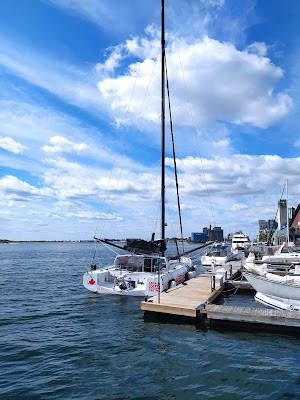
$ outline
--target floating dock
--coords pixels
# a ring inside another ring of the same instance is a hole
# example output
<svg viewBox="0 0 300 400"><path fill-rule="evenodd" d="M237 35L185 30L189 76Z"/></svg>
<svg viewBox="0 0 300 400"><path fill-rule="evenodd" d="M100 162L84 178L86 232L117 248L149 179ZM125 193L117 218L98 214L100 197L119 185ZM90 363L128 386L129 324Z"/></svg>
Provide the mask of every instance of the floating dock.
<svg viewBox="0 0 300 400"><path fill-rule="evenodd" d="M141 308L144 312L145 318L180 323L185 322L200 325L204 328L223 327L223 329L237 329L276 331L296 331L300 332L300 311L285 311L266 308L234 306L222 305L216 304L219 297L227 292L232 294L234 290L244 291L252 289L254 297L255 292L251 286L247 281L241 280L241 271L237 270L231 278L227 280L217 279L211 275L207 274L200 275L160 294L160 296L151 297L141 302Z"/></svg>

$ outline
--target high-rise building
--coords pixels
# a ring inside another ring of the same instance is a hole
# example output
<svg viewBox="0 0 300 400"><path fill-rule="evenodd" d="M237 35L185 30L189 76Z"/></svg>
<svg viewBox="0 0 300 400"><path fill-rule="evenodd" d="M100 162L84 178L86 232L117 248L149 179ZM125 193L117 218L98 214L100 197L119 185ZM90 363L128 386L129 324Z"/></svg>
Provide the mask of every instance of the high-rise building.
<svg viewBox="0 0 300 400"><path fill-rule="evenodd" d="M285 227L287 223L287 201L284 199L280 199L278 202L278 209L277 214L278 228L281 229Z"/></svg>
<svg viewBox="0 0 300 400"><path fill-rule="evenodd" d="M267 229L267 221L265 220L260 220L258 221L259 227L259 233L266 233Z"/></svg>

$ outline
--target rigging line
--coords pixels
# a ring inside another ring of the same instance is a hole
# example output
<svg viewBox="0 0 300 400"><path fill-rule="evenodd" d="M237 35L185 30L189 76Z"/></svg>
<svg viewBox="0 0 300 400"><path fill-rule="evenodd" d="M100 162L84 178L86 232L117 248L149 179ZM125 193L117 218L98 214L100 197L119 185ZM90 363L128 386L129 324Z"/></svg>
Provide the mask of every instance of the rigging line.
<svg viewBox="0 0 300 400"><path fill-rule="evenodd" d="M101 242L102 245L108 249L113 253L117 255L120 253L116 251L111 247L112 246L103 242Z"/></svg>
<svg viewBox="0 0 300 400"><path fill-rule="evenodd" d="M156 208L154 204L153 207L153 216L155 216L155 218L153 218L154 222L154 224L152 232L155 232L156 234L157 228L158 230L157 226L159 222L160 216L160 203L158 200L156 203ZM159 184L158 179L159 181L159 177L157 172L156 176L155 191L155 192L157 191L158 193Z"/></svg>
<svg viewBox="0 0 300 400"><path fill-rule="evenodd" d="M165 57L165 65L166 79L166 83L168 99L169 115L170 121L170 125L172 144L173 155L174 167L175 180L176 184L177 200L177 204L179 215L180 229L181 237L183 252L184 252L183 232L182 223L182 219L180 203L179 192L178 178L177 169L176 158L175 149L175 145L173 127L172 119L171 106L170 99L169 82L168 77L167 66L166 55Z"/></svg>
<svg viewBox="0 0 300 400"><path fill-rule="evenodd" d="M150 85L153 77L154 72L157 62L158 58L160 54L160 50L157 54L153 67L151 73L148 83L146 91L144 97L141 107L140 111L137 118L137 124L141 116L145 103L146 98L148 94Z"/></svg>
<svg viewBox="0 0 300 400"><path fill-rule="evenodd" d="M180 65L186 91L187 100L191 117L195 135L197 145L200 155L200 146L194 119L193 113L192 111L190 99L188 95L187 86L184 73L183 68L182 62L177 44L178 43L175 43L177 48ZM208 186L205 171L204 173L204 168L203 164L202 157L198 157L200 158L201 167L205 184L207 195L209 202L211 214L214 223L215 225L215 219L212 206L210 195L208 188Z"/></svg>
<svg viewBox="0 0 300 400"><path fill-rule="evenodd" d="M181 68L181 71L183 78L186 94L188 104L193 127L195 134L197 145L199 151L199 155L200 155L200 147L198 138L197 134L197 130L195 124L194 118L191 106L190 97L189 99L188 93L187 86L183 69L183 66L177 42L178 41L174 40L175 45L177 49L178 56ZM210 194L208 188L206 176L204 172L203 162L201 157L199 156L200 160L201 164L201 167L204 179L207 195L209 202L211 215L212 217L213 223L216 224L212 206ZM171 7L171 11L170 16L172 20L174 26L174 21L172 9Z"/></svg>
<svg viewBox="0 0 300 400"><path fill-rule="evenodd" d="M140 111L138 115L137 122L138 124L139 119L140 119L145 102L149 89L152 79L157 61L158 57L158 54L155 61L155 62L153 66L149 81L148 82L147 88L141 107ZM139 67L137 75L136 75L131 95L128 105L125 117L125 121L127 120L130 107L135 89L141 66L141 63L139 63ZM109 213L114 204L114 202L122 175L124 172L123 168L119 177L117 185L113 193L113 196L109 205L109 207L107 211L107 215ZM103 232L106 224L108 220L106 217L105 222L102 226L102 228L101 232ZM110 176L107 188L109 187L111 176ZM117 155L116 154L113 166L114 167L116 159ZM124 186L125 184L127 182L124 182ZM128 173L127 177L130 174Z"/></svg>
<svg viewBox="0 0 300 400"><path fill-rule="evenodd" d="M169 205L168 199L166 199L166 208L168 215L168 227L169 225L171 226L171 230L173 234L172 238L176 239L175 240L175 243L178 257L180 255L180 251L179 253L177 238L175 228L175 224L173 220L171 215L171 211ZM179 241L183 244L182 245L182 253L184 253L184 247L183 243L182 243L183 239Z"/></svg>
<svg viewBox="0 0 300 400"><path fill-rule="evenodd" d="M108 215L110 211L114 204L114 199L115 201L117 191L124 169L122 169L121 172L120 176L119 176L117 185L113 193L113 195L109 204L109 208L107 209L106 218L104 218L104 223L102 224L101 235L103 232L106 224L108 220ZM138 78L141 64L139 64L139 67L137 73L135 77L134 83L129 101L128 103L126 112L125 117L125 121L127 121L128 116L130 107ZM108 181L105 191L105 197L103 201L105 202L108 197L108 190L112 178L112 174L116 164L117 157L118 157L117 153L116 152L113 162L112 167ZM94 236L95 236L98 229L98 226L100 222L99 221L95 229L95 233ZM120 139L121 133L121 132L120 132L119 137ZM104 210L104 205L103 208Z"/></svg>

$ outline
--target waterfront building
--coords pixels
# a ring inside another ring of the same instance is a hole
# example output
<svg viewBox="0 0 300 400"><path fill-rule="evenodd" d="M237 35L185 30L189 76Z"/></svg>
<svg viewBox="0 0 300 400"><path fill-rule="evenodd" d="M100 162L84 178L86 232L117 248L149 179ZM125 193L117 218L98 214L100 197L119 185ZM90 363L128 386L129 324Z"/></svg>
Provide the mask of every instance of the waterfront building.
<svg viewBox="0 0 300 400"><path fill-rule="evenodd" d="M206 233L202 232L192 232L191 235L191 240L193 241L206 242L208 239L208 235Z"/></svg>
<svg viewBox="0 0 300 400"><path fill-rule="evenodd" d="M209 228L205 227L204 229L203 227L203 234L204 232L207 236L209 241L215 241L222 242L224 241L223 230L221 227L214 227L212 230L210 225Z"/></svg>

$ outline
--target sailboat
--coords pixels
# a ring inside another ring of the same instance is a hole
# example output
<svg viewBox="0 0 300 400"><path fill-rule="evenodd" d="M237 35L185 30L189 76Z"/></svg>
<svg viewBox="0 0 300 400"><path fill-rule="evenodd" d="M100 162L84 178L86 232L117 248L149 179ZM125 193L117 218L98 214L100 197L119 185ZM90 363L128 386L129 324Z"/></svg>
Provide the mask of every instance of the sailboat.
<svg viewBox="0 0 300 400"><path fill-rule="evenodd" d="M187 256L188 251L175 257L169 257L165 256L166 247L165 242L165 129L165 44L164 21L164 0L161 1L161 50L162 56L161 79L161 135L162 139L161 160L161 239L155 241L153 236L150 242L139 239L127 240L126 245L123 247L110 243L104 239L95 238L97 241L106 243L127 251L127 253L117 255L112 266L105 268L100 268L95 264L90 265L88 270L83 276L83 286L90 291L97 293L104 293L131 296L154 296L191 278L197 276L191 258Z"/></svg>
<svg viewBox="0 0 300 400"><path fill-rule="evenodd" d="M256 265L254 255L250 254L244 266L247 271L242 273L256 291L255 300L269 307L284 310L295 310L300 311L300 253L293 251L289 251L289 221L287 201L286 199L287 216L286 217L287 222L286 226L287 246L283 245L279 246L273 255L267 255L262 258L263 265ZM287 273L283 276L278 274L278 270L287 269ZM287 182L286 189L287 191Z"/></svg>
<svg viewBox="0 0 300 400"><path fill-rule="evenodd" d="M296 268L294 273L282 276L269 272L263 276L248 272L243 272L243 274L248 281L256 291L255 300L269 307L285 310L300 310L300 277L299 272Z"/></svg>

